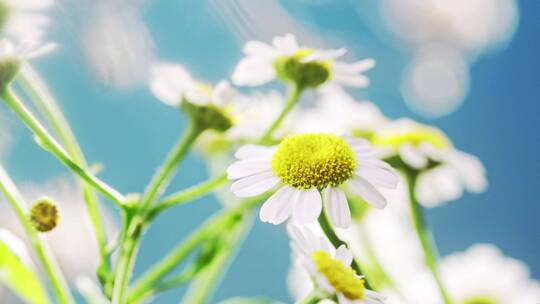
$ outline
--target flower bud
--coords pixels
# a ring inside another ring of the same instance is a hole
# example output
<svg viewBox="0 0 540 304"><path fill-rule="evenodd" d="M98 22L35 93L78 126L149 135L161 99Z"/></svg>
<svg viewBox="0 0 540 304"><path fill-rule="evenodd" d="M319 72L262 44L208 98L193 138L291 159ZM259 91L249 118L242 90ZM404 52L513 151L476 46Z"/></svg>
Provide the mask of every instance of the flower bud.
<svg viewBox="0 0 540 304"><path fill-rule="evenodd" d="M231 128L233 124L230 118L225 114L223 110L216 106L210 103L203 105L195 104L184 98L181 104L181 110L192 119L195 124L201 128L206 129L211 129L220 132L224 132Z"/></svg>
<svg viewBox="0 0 540 304"><path fill-rule="evenodd" d="M13 80L17 75L20 70L21 66L21 60L15 57L6 57L4 58L0 58L0 90L2 90L8 86ZM0 13L1 15L1 10Z"/></svg>
<svg viewBox="0 0 540 304"><path fill-rule="evenodd" d="M326 82L330 76L330 72L325 63L314 61L303 62L302 59L303 58L310 54L306 52L299 52L298 54L288 57L280 57L274 62L277 76L284 81L294 83L301 88L315 88Z"/></svg>
<svg viewBox="0 0 540 304"><path fill-rule="evenodd" d="M32 206L30 210L30 220L35 229L41 232L48 232L54 229L58 224L59 219L59 215L57 207L55 203L51 200L47 198L43 198L37 200Z"/></svg>

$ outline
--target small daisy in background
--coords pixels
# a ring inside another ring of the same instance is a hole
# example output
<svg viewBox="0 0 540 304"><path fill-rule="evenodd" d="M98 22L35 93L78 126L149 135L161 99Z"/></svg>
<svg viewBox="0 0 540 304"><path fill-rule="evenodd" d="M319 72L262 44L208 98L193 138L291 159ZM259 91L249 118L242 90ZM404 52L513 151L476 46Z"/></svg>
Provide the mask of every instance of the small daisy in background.
<svg viewBox="0 0 540 304"><path fill-rule="evenodd" d="M214 87L209 86L192 78L188 70L179 64L163 62L155 63L151 70L150 89L157 99L168 105L178 107L184 99L193 104L201 106L211 104L218 106L223 106L236 97L236 91L225 81L221 81Z"/></svg>
<svg viewBox="0 0 540 304"><path fill-rule="evenodd" d="M345 54L346 50L342 49L321 50L300 46L293 34L274 37L271 45L258 41L248 41L244 46L243 51L246 57L240 60L232 75L233 82L237 85L256 86L264 84L276 79L294 83L303 88L315 88L323 84L331 83L360 88L369 86L369 79L362 73L372 68L375 64L374 59L367 59L351 63L345 63L336 59Z"/></svg>
<svg viewBox="0 0 540 304"><path fill-rule="evenodd" d="M332 299L336 296L338 304L373 304L384 303L384 298L379 294L371 290L365 288L365 284L364 277L357 274L351 267L353 256L352 252L343 245L336 249L331 246L326 238L321 235L318 235L313 231L305 226L299 227L292 225L288 225L288 230L291 241L291 248L297 260L293 265L302 266L307 272L313 283L313 287L320 291L323 299ZM304 280L306 275L301 275L297 277Z"/></svg>
<svg viewBox="0 0 540 304"><path fill-rule="evenodd" d="M235 155L238 160L227 169L229 179L236 180L230 188L237 197L250 197L264 193L279 185L279 189L261 206L260 217L261 221L279 225L290 217L298 224L304 224L317 220L322 210L322 201L321 192L324 197L325 209L333 225L340 228L347 228L350 224L351 216L347 198L341 187L348 186L348 190L358 195L377 208L384 208L388 202L374 185L386 188L396 188L399 179L389 165L375 157L375 151L367 141L362 139L347 139L328 133L308 133L286 137L278 146L271 147L248 145L239 148Z"/></svg>
<svg viewBox="0 0 540 304"><path fill-rule="evenodd" d="M415 193L420 203L427 207L434 207L459 198L465 190L474 193L484 192L487 187L486 171L480 160L474 156L458 150L454 148L451 142L441 130L433 127L422 125L410 119L399 119L385 125L378 129L372 139L373 144L382 150L383 158L389 159L397 155L404 165L411 169L419 172Z"/></svg>
<svg viewBox="0 0 540 304"><path fill-rule="evenodd" d="M27 38L37 39L41 39L44 34L46 29L50 24L50 18L44 13L55 4L55 0L0 0L0 29L2 34L12 39L19 40L23 40Z"/></svg>

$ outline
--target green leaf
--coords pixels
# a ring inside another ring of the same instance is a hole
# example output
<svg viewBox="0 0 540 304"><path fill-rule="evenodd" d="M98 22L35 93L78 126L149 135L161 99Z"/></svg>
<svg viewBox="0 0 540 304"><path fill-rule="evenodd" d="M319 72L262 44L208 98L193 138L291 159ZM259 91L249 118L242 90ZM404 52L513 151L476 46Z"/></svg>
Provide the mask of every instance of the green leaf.
<svg viewBox="0 0 540 304"><path fill-rule="evenodd" d="M44 304L50 303L44 287L41 283L38 278L27 265L24 264L20 257L15 252L20 251L21 247L18 242L19 240L8 232L4 230L5 231L0 231L0 283L3 283L22 299L27 303Z"/></svg>

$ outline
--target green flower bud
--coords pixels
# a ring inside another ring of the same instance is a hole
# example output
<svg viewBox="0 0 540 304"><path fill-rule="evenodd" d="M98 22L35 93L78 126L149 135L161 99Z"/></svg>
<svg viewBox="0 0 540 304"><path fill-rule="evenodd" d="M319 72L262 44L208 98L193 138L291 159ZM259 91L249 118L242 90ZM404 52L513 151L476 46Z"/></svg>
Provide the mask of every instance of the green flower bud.
<svg viewBox="0 0 540 304"><path fill-rule="evenodd" d="M210 103L205 105L198 105L190 102L185 97L181 104L181 110L192 119L195 124L201 128L214 130L220 132L224 132L231 128L233 124L231 119L225 114L223 110L216 106Z"/></svg>
<svg viewBox="0 0 540 304"><path fill-rule="evenodd" d="M330 76L330 71L327 64L316 61L302 62L303 58L310 54L308 50L298 52L294 56L277 58L274 64L277 76L280 79L287 82L291 82L302 88L315 88L326 82Z"/></svg>
<svg viewBox="0 0 540 304"><path fill-rule="evenodd" d="M32 206L30 210L30 220L35 229L41 232L48 232L54 229L58 224L59 219L59 215L58 210L55 203L51 200L47 198L43 198L36 201Z"/></svg>
<svg viewBox="0 0 540 304"><path fill-rule="evenodd" d="M20 70L21 66L21 60L15 57L8 57L0 59L0 90L2 90L8 86L13 80L17 75Z"/></svg>

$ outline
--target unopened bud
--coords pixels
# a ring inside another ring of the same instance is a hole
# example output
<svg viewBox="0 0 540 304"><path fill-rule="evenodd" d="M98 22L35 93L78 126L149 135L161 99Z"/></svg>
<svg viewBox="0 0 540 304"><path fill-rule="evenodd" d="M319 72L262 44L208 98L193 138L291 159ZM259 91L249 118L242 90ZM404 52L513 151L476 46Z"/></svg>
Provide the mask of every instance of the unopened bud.
<svg viewBox="0 0 540 304"><path fill-rule="evenodd" d="M30 210L30 220L35 229L41 232L48 232L54 229L58 224L59 219L59 215L57 207L55 203L51 200L47 198L43 198L36 201L32 206Z"/></svg>

